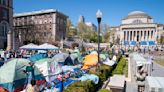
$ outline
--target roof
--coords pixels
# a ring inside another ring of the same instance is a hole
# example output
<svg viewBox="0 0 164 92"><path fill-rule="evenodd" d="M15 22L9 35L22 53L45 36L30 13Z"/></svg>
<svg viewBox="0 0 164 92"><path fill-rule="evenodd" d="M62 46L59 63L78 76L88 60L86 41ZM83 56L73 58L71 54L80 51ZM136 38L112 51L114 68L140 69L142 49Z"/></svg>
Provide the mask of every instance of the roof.
<svg viewBox="0 0 164 92"><path fill-rule="evenodd" d="M36 15L49 13L53 13L57 12L61 14L66 16L66 15L60 12L56 9L45 9L47 10L42 10L29 12L20 13L16 13L12 16L17 17L27 16ZM68 16L67 15L67 17L68 17Z"/></svg>
<svg viewBox="0 0 164 92"><path fill-rule="evenodd" d="M123 18L125 19L134 18L147 18L151 19L153 18L144 12L140 11L133 11L129 13L127 17Z"/></svg>
<svg viewBox="0 0 164 92"><path fill-rule="evenodd" d="M108 85L110 86L108 87L117 87L115 88L119 87L117 88L123 88L125 83L125 76L123 75L113 75L115 76L111 77L111 79Z"/></svg>

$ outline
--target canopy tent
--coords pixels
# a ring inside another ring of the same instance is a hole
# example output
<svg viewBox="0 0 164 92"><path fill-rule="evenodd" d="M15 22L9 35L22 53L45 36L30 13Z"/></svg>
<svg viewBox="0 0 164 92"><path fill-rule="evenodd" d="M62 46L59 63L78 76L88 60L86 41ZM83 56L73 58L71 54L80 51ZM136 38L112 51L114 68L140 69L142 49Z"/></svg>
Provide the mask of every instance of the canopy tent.
<svg viewBox="0 0 164 92"><path fill-rule="evenodd" d="M49 79L50 76L48 75L53 75L58 74L62 72L62 69L58 63L58 62L53 61L53 59L49 58L44 58L46 59L42 59L35 62L36 67L38 67L38 68L41 72L46 78L47 81L51 81L49 80L50 78Z"/></svg>
<svg viewBox="0 0 164 92"><path fill-rule="evenodd" d="M59 48L51 44L45 43L41 45L39 45L37 49L42 50L58 50Z"/></svg>
<svg viewBox="0 0 164 92"><path fill-rule="evenodd" d="M98 56L94 54L89 54L91 55L87 55L84 60L83 62L84 64L83 69L87 69L91 66L93 66L97 64L98 62Z"/></svg>
<svg viewBox="0 0 164 92"><path fill-rule="evenodd" d="M27 74L22 71L26 70L26 67L30 65L29 64L30 61L26 59L12 59L12 60L3 65L0 69L0 86L1 86L7 89L11 92L15 92L12 90L19 88L23 88L24 86L25 84L26 86L27 80ZM39 68L34 68L35 79L37 80L41 80L44 79L44 78L41 73L38 69Z"/></svg>
<svg viewBox="0 0 164 92"><path fill-rule="evenodd" d="M36 45L32 43L25 45L20 47L20 49L26 49L33 50L38 48L38 45Z"/></svg>
<svg viewBox="0 0 164 92"><path fill-rule="evenodd" d="M30 57L29 60L33 62L37 61L41 59L46 58L48 57L47 53L41 53L39 54L35 54Z"/></svg>

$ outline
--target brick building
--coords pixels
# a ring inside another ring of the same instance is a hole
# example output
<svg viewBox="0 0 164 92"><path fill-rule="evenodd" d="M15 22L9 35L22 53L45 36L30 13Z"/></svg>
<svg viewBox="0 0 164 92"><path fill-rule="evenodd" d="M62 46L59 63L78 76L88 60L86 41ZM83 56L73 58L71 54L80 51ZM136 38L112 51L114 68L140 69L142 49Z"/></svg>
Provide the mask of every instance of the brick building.
<svg viewBox="0 0 164 92"><path fill-rule="evenodd" d="M65 39L66 33L66 25L68 16L56 10L52 9L48 9L48 10L35 11L29 12L24 13L14 14L13 25L14 25L15 39L15 48L17 49L18 47L28 43L31 42L38 44L41 44L46 42L54 44L52 43L56 43L59 42L63 39Z"/></svg>

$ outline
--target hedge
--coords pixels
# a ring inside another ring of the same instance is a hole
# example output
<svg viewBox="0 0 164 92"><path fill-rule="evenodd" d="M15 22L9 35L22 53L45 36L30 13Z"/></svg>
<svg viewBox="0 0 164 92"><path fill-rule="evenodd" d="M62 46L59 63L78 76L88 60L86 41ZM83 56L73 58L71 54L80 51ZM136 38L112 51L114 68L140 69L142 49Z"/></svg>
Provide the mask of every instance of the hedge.
<svg viewBox="0 0 164 92"><path fill-rule="evenodd" d="M97 92L113 92L110 90L106 89L102 89Z"/></svg>
<svg viewBox="0 0 164 92"><path fill-rule="evenodd" d="M99 78L99 83L97 84L95 84L91 81L82 81L76 82L68 86L63 92L95 92L101 87L103 83L108 77L110 75L113 68L109 66L105 65L100 65L99 70L100 71L96 72L90 71L89 74L94 74L98 76Z"/></svg>
<svg viewBox="0 0 164 92"><path fill-rule="evenodd" d="M125 58L121 57L121 58L116 67L112 73L113 75L116 74L121 74L122 75L123 74L123 70L126 64L126 62Z"/></svg>

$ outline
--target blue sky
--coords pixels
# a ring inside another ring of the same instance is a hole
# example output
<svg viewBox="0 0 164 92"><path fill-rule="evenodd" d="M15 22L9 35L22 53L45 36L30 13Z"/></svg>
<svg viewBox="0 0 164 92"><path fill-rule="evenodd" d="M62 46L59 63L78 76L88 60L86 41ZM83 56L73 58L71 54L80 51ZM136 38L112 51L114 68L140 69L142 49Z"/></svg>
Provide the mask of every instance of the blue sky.
<svg viewBox="0 0 164 92"><path fill-rule="evenodd" d="M112 26L116 26L120 25L121 21L122 18L128 15L129 12L137 10L143 11L153 17L155 22L164 24L164 0L13 0L14 2L14 13L28 12L30 11L46 9L51 9L49 8L57 9L65 14L69 16L74 25L76 24L80 15L82 15L84 16L86 21L90 21L96 24L97 24L96 16L96 12L99 8L102 11L103 15L102 19L102 23L105 24L105 23Z"/></svg>

